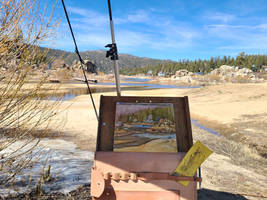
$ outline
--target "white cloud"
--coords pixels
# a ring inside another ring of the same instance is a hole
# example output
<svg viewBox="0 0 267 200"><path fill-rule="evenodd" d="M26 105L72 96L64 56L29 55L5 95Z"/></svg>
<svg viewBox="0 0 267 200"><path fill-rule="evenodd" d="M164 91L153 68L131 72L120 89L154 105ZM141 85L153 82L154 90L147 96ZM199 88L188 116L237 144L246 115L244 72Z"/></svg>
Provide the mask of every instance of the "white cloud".
<svg viewBox="0 0 267 200"><path fill-rule="evenodd" d="M83 16L87 16L90 12L89 10L76 7L68 7L67 9L70 13L71 14L75 14Z"/></svg>
<svg viewBox="0 0 267 200"><path fill-rule="evenodd" d="M78 15L76 16L71 16L71 22L80 23L78 24L83 24L83 26L94 27L99 27L103 26L108 25L108 16L92 10L80 8L74 7L69 7L68 9L72 15L73 14Z"/></svg>
<svg viewBox="0 0 267 200"><path fill-rule="evenodd" d="M187 24L168 19L165 15L161 16L156 15L150 10L147 11L141 10L136 11L136 12L128 14L119 18L114 18L116 36L116 40L118 45L119 51L130 53L132 49L155 49L157 50L167 48L178 49L185 48L192 45L194 40L199 34L195 29L189 28ZM72 13L71 20L74 31L76 35L77 41L81 46L88 46L88 49L93 48L103 48L106 44L110 42L110 33L107 15L92 10L74 7L69 7L68 10ZM63 45L68 45L63 42L59 42ZM137 22L140 26L134 26Z"/></svg>
<svg viewBox="0 0 267 200"><path fill-rule="evenodd" d="M139 23L145 23L150 22L149 15L148 17L148 12L143 10L140 10L135 13L133 14L130 14L127 16L128 22Z"/></svg>
<svg viewBox="0 0 267 200"><path fill-rule="evenodd" d="M70 13L70 14L74 14L79 15L85 17L92 16L96 16L100 14L95 11L87 9L75 7L69 7L67 8Z"/></svg>
<svg viewBox="0 0 267 200"><path fill-rule="evenodd" d="M117 24L121 24L136 23L140 23L147 24L151 22L150 13L150 11L146 10L139 10L130 14L126 14L126 15L120 17L116 17L114 18L114 22Z"/></svg>
<svg viewBox="0 0 267 200"><path fill-rule="evenodd" d="M129 48L145 46L151 43L151 37L150 35L145 33L132 31L128 30L121 30L123 31L118 31L117 37L118 45L122 47L126 47Z"/></svg>
<svg viewBox="0 0 267 200"><path fill-rule="evenodd" d="M219 49L230 50L241 49L245 51L248 50L259 50L257 51L267 50L267 45L266 47L267 39L267 24L249 25L237 25L217 24L213 24L215 25L210 25L206 27L207 36L210 37L217 38L217 41L222 41L222 45L217 48Z"/></svg>
<svg viewBox="0 0 267 200"><path fill-rule="evenodd" d="M240 38L242 38L243 35L249 35L253 37L255 37L258 33L262 33L263 32L267 34L267 24L249 25L237 25L219 24L213 24L206 26L207 33L208 32L212 32L210 33L215 34L221 37Z"/></svg>
<svg viewBox="0 0 267 200"><path fill-rule="evenodd" d="M267 30L267 24L260 24L254 27L257 28L262 31Z"/></svg>
<svg viewBox="0 0 267 200"><path fill-rule="evenodd" d="M236 16L231 14L216 12L214 13L210 13L206 15L204 15L204 19L214 21L218 21L224 23L232 22L232 21L236 19Z"/></svg>

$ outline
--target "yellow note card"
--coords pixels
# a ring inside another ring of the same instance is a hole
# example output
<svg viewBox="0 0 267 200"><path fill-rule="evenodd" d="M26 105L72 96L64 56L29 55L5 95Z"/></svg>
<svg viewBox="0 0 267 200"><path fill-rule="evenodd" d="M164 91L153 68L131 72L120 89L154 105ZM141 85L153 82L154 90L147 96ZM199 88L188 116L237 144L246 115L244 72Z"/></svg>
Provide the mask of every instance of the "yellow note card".
<svg viewBox="0 0 267 200"><path fill-rule="evenodd" d="M209 148L204 145L199 141L197 141L189 150L186 154L173 173L176 174L184 176L194 176L197 170L204 161L213 153ZM186 186L188 185L190 181L179 181L177 182L183 185Z"/></svg>

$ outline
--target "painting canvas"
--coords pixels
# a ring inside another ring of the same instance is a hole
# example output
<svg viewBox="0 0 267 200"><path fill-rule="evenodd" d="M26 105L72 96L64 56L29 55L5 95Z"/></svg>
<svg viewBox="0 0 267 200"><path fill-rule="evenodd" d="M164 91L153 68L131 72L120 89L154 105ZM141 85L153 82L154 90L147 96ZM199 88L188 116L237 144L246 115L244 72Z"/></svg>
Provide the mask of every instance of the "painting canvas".
<svg viewBox="0 0 267 200"><path fill-rule="evenodd" d="M169 103L133 103L117 102L116 107L115 125L114 138L114 151L127 152L177 152L176 139L176 135L174 113L173 104Z"/></svg>

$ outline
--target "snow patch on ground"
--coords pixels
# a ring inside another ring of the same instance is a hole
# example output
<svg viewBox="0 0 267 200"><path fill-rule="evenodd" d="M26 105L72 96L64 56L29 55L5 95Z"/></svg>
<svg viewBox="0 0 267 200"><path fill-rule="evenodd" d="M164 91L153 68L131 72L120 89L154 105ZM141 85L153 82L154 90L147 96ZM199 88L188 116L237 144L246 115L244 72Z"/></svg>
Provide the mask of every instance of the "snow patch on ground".
<svg viewBox="0 0 267 200"><path fill-rule="evenodd" d="M93 152L77 149L75 144L71 142L60 139L42 139L33 153L37 153L41 150L40 156L35 158L35 163L31 169L27 169L23 170L21 174L17 178L14 183L14 187L11 187L0 185L0 194L5 196L9 194L20 193L28 192L36 187L37 184L40 180L40 175L44 170L42 169L47 169L50 164L51 168L51 181L46 182L42 184L42 189L46 192L60 192L67 193L77 188L82 185L90 183L90 172L94 156ZM24 144L24 141L18 141L9 148L0 151L0 156L11 152L11 148L14 149Z"/></svg>

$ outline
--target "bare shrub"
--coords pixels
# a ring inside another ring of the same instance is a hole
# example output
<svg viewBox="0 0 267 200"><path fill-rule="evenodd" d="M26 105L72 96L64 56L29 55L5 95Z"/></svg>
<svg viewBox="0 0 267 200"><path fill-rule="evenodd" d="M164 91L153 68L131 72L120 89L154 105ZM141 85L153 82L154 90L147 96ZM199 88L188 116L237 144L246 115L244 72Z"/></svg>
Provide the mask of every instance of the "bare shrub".
<svg viewBox="0 0 267 200"><path fill-rule="evenodd" d="M256 171L261 174L266 174L266 168L267 160L262 158L258 153L256 148L250 146L240 141L238 142L231 139L225 137L229 136L236 131L231 127L227 127L224 125L219 126L216 122L212 122L213 126L207 126L212 123L201 121L201 124L207 127L210 127L221 133L225 136L220 136L204 134L201 130L193 126L193 137L195 141L199 140L209 147L213 151L218 154L224 155L230 158L233 163L238 165L247 167ZM254 167L257 166L257 168Z"/></svg>
<svg viewBox="0 0 267 200"><path fill-rule="evenodd" d="M48 76L44 73L33 72L33 65L38 67L45 62L46 52L40 50L39 44L48 38L57 23L51 23L51 18L54 10L50 11L50 17L47 18L47 9L41 11L39 8L39 0L2 0L0 3L0 185L7 184L11 185L17 175L24 169L32 165L32 158L34 157L33 150L39 142L41 138L47 134L50 123L56 113L57 102L44 101L47 97L47 90L54 92L56 90L45 84ZM32 81L33 73L37 81Z"/></svg>
<svg viewBox="0 0 267 200"><path fill-rule="evenodd" d="M203 80L201 81L213 83L217 83L222 82L220 75L214 74L209 74L202 76L202 78ZM200 80L199 78L198 80Z"/></svg>

